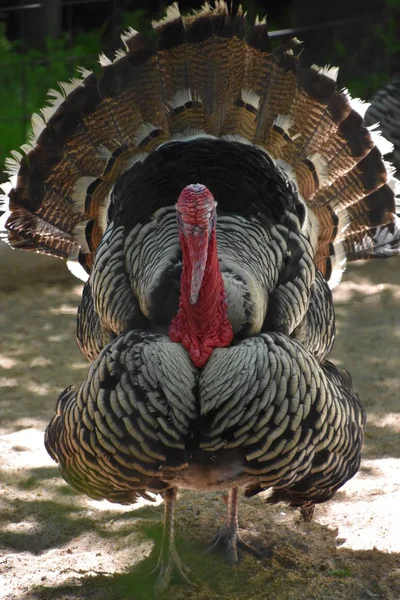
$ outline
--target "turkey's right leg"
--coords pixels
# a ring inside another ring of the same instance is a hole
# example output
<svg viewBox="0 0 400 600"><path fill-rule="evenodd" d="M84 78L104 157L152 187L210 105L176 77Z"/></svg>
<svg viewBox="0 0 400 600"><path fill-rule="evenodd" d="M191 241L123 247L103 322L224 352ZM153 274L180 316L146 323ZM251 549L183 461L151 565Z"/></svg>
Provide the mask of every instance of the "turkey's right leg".
<svg viewBox="0 0 400 600"><path fill-rule="evenodd" d="M155 586L156 594L163 591L170 585L172 575L175 571L184 583L194 586L195 584L189 580L185 572L191 571L181 561L176 549L175 542L174 527L175 523L174 512L177 493L177 488L171 488L164 493L164 528L162 544L160 555L157 566L154 570L159 572Z"/></svg>
<svg viewBox="0 0 400 600"><path fill-rule="evenodd" d="M235 565L238 561L238 548L249 552L259 557L260 553L255 550L241 539L239 534L238 511L238 486L230 488L227 499L227 513L225 521L218 532L212 540L209 552L216 550L222 551L229 563Z"/></svg>

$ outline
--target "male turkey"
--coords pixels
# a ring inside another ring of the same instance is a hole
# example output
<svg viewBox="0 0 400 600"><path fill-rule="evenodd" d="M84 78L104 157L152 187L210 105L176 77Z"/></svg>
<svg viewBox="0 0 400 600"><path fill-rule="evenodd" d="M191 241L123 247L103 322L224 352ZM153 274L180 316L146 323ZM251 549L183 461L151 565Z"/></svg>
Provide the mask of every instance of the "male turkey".
<svg viewBox="0 0 400 600"><path fill-rule="evenodd" d="M168 9L166 18L154 24L155 36L150 40L132 30L122 37L126 47L112 62L102 56L102 77L89 73L54 92L52 106L33 119L37 137L17 158L18 177L11 192L7 227L10 245L76 260L88 275L78 316L78 344L92 364L78 392L68 388L58 400L57 413L46 430L46 447L70 485L91 496L129 504L150 491L165 494L164 538L159 563L158 589L168 585L173 569L188 580L174 546L173 511L177 488L229 489L227 519L213 544L224 549L230 562L237 561L238 529L238 486L249 496L272 487L271 502L285 501L310 520L314 505L330 498L358 470L365 420L363 407L346 377L326 360L334 339L334 315L330 290L339 280L347 260L399 253L400 231L392 184L377 146L346 93L335 90L336 68L300 67L296 39L271 52L265 22L248 23L241 10L232 15L223 0L184 18L175 3Z"/></svg>

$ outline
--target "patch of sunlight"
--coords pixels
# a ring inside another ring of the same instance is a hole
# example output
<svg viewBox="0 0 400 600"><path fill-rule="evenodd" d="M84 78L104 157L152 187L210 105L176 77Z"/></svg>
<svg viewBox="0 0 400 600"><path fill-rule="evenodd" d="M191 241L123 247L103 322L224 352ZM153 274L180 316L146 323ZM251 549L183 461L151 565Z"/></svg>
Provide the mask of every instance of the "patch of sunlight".
<svg viewBox="0 0 400 600"><path fill-rule="evenodd" d="M6 369L10 369L16 366L19 363L15 359L8 357L4 355L0 355L0 368Z"/></svg>
<svg viewBox="0 0 400 600"><path fill-rule="evenodd" d="M11 378L0 377L0 387L16 387L18 386L18 382L17 379Z"/></svg>
<svg viewBox="0 0 400 600"><path fill-rule="evenodd" d="M342 368L344 367L344 363L343 360L338 359L337 357L333 355L333 356L330 357L330 359L337 367Z"/></svg>
<svg viewBox="0 0 400 600"><path fill-rule="evenodd" d="M331 527L335 525L338 529L337 537L343 540L341 547L356 550L369 550L373 548L383 551L400 552L400 521L398 517L398 508L400 501L400 459L385 458L362 461L361 471L341 488L336 497L325 505L326 509L322 515L317 506L316 515L316 520L320 523Z"/></svg>
<svg viewBox="0 0 400 600"><path fill-rule="evenodd" d="M0 435L0 455L5 460L1 467L5 470L10 470L25 469L41 467L54 466L54 462L48 454L44 446L44 429L39 429L31 427ZM14 447L19 448L23 447L25 450L13 450Z"/></svg>
<svg viewBox="0 0 400 600"><path fill-rule="evenodd" d="M96 576L100 575L100 579L128 570L136 563L149 555L154 545L152 541L140 542L134 537L134 544L125 546L121 549L115 547L115 539L103 539L93 532L88 532L62 544L37 552L27 550L16 553L11 553L1 560L6 577L0 576L0 598L11 598L15 599L26 598L88 598L86 594L82 595L80 585L84 586L91 575ZM107 591L103 594L101 582L99 595L95 592L96 597L109 598ZM64 585L67 591L57 593ZM102 584L108 589L107 583ZM130 595L136 590L130 590ZM54 531L50 525L49 530Z"/></svg>
<svg viewBox="0 0 400 600"><path fill-rule="evenodd" d="M58 343L64 341L64 336L62 335L53 335L51 336L50 336L46 339L50 342L56 342Z"/></svg>
<svg viewBox="0 0 400 600"><path fill-rule="evenodd" d="M51 308L49 312L52 314L59 315L76 315L77 313L77 307L64 304L57 308Z"/></svg>
<svg viewBox="0 0 400 600"><path fill-rule="evenodd" d="M32 381L28 381L24 384L24 388L28 391L37 395L41 396L45 396L52 392L53 390L52 386L49 385L45 383L40 383L30 380Z"/></svg>
<svg viewBox="0 0 400 600"><path fill-rule="evenodd" d="M140 509L144 506L157 506L163 502L162 496L153 494L148 494L154 498L154 501L147 500L143 498L139 498L136 502L128 505L115 503L112 503L106 500L97 500L87 499L87 506L91 508L96 511L103 511L128 512ZM87 514L91 514L90 510Z"/></svg>
<svg viewBox="0 0 400 600"><path fill-rule="evenodd" d="M400 432L400 413L387 413L383 416L379 416L368 413L368 424L374 425L374 426L383 428L388 426L395 432Z"/></svg>
<svg viewBox="0 0 400 600"><path fill-rule="evenodd" d="M81 361L83 362L76 362L71 364L70 367L71 369L76 370L83 370L81 369L87 370L89 366L89 362L85 362Z"/></svg>
<svg viewBox="0 0 400 600"><path fill-rule="evenodd" d="M381 294L388 291L393 295L393 299L400 300L400 285L391 284L387 283L373 284L367 278L359 278L357 282L351 281L343 281L333 292L334 301L346 303L353 299L356 295L367 297L379 296Z"/></svg>
<svg viewBox="0 0 400 600"><path fill-rule="evenodd" d="M72 289L72 293L80 298L82 295L83 287L83 283L82 285L78 285L76 286Z"/></svg>
<svg viewBox="0 0 400 600"><path fill-rule="evenodd" d="M48 366L52 364L51 360L41 356L36 357L30 361L29 366L30 367L44 367Z"/></svg>
<svg viewBox="0 0 400 600"><path fill-rule="evenodd" d="M28 521L23 521L16 523L10 523L2 527L3 531L14 533L21 533L25 535L34 534L40 532L40 524L36 522Z"/></svg>

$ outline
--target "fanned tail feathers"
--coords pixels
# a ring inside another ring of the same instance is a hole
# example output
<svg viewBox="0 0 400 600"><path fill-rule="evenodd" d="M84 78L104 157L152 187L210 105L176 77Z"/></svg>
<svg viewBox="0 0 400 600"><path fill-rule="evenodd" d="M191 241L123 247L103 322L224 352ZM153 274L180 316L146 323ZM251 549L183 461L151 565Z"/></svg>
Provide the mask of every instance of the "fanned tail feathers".
<svg viewBox="0 0 400 600"><path fill-rule="evenodd" d="M314 246L317 266L333 286L339 279L346 260L395 254L400 251L400 221L396 214L394 183L378 148L386 152L391 147L363 124L363 103L351 101L347 92L336 90L337 69L330 67L301 67L298 55L299 41L293 40L272 51L265 22L248 23L240 8L233 16L223 0L211 7L208 3L192 15L182 17L176 3L169 7L165 18L153 24L157 36L151 40L132 30L121 36L126 49L118 52L114 61L101 56L102 75L98 80L92 72L81 70L81 78L60 86L60 91L50 91L50 105L33 118L34 137L8 165L14 179L10 191L6 226L10 245L79 261L88 273L106 225L110 191L120 175L168 140L207 135L256 144L268 153L295 183L308 211L304 227Z"/></svg>

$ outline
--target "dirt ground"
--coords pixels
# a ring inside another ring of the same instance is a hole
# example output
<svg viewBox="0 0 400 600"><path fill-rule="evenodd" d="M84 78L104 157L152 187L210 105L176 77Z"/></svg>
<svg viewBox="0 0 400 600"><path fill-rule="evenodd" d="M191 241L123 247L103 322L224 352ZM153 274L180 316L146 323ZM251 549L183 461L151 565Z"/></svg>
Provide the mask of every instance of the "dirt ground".
<svg viewBox="0 0 400 600"><path fill-rule="evenodd" d="M400 600L400 361L399 357L400 319L400 259L357 265L348 270L344 281L335 294L338 330L333 359L351 373L356 388L367 409L369 420L361 472L338 493L335 500L317 508L315 520L309 524L300 523L297 513L288 512L284 506L269 507L262 497L241 501L240 518L243 537L262 553L260 559L246 554L237 568L228 566L218 556L203 553L225 512L221 494L180 493L177 511L178 548L185 562L192 567L192 579L199 585L195 590L175 583L164 598L176 600ZM61 478L43 446L43 431L52 415L57 396L67 385L80 383L87 367L74 342L76 312L81 286L70 276L61 281L27 281L26 277L11 277L3 262L0 301L0 599L8 600L143 600L151 597L153 578L148 575L156 562L162 531L162 504L145 502L129 507L93 501L74 493Z"/></svg>

